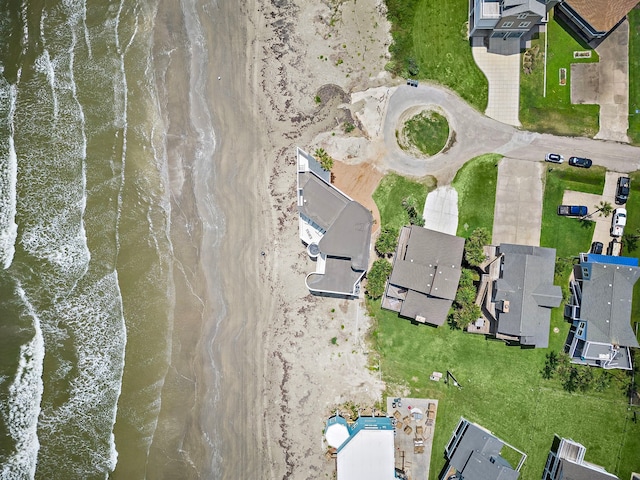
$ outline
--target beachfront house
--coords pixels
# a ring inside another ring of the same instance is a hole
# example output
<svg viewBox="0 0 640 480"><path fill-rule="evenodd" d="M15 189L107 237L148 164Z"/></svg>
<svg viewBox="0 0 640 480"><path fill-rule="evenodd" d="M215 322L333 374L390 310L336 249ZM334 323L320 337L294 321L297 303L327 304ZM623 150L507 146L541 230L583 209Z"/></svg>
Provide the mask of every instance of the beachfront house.
<svg viewBox="0 0 640 480"><path fill-rule="evenodd" d="M541 348L548 348L551 309L560 306L562 299L562 288L553 284L554 278L556 253L555 249L524 245L508 244L485 248L490 252L489 260L482 265L485 271L482 275L479 296L488 325L484 319L469 326L467 330L473 333L487 333L505 341L518 343L522 346Z"/></svg>
<svg viewBox="0 0 640 480"><path fill-rule="evenodd" d="M403 476L396 476L394 440L394 428L391 417L365 417L361 416L353 423L348 423L344 417L337 415L330 418L327 422L325 432L325 438L329 446L336 450L336 474L337 480L392 480Z"/></svg>
<svg viewBox="0 0 640 480"><path fill-rule="evenodd" d="M527 457L524 453L503 441L484 428L465 419L461 418L454 432L445 449L446 465L439 480L461 480L465 479L500 480L516 480ZM501 455L503 448L511 449L509 457L513 458L519 455L519 461L515 468Z"/></svg>
<svg viewBox="0 0 640 480"><path fill-rule="evenodd" d="M638 0L564 0L556 7L555 14L562 20L573 30L588 42L597 41L602 39L625 19L627 14L638 4Z"/></svg>
<svg viewBox="0 0 640 480"><path fill-rule="evenodd" d="M489 52L506 55L516 54L520 53L523 40L529 37L534 28L547 18L547 12L557 4L559 0L469 0L469 37L484 40Z"/></svg>
<svg viewBox="0 0 640 480"><path fill-rule="evenodd" d="M440 326L445 322L449 311L455 298L461 273L461 268L465 239L414 225L403 227L400 233L398 245L393 260L393 268L382 299L382 308L398 312L400 316L435 326Z"/></svg>
<svg viewBox="0 0 640 480"><path fill-rule="evenodd" d="M542 480L618 480L618 477L608 472L602 467L583 460L587 449L584 446L570 439L564 439L555 434L552 446L547 459L542 478Z"/></svg>
<svg viewBox="0 0 640 480"><path fill-rule="evenodd" d="M590 365L610 369L632 369L632 362L629 347L640 347L630 323L631 319L633 288L640 274L637 258L590 254L581 254L580 263L574 266L572 279L570 283L571 299L565 307L565 315L572 324L565 347L573 363Z"/></svg>
<svg viewBox="0 0 640 480"><path fill-rule="evenodd" d="M368 267L373 217L370 211L331 184L331 174L322 168L312 156L298 148L297 153L297 203L299 214L299 235L301 240L307 247L307 253L316 263L315 271L308 274L305 280L306 286L312 293L350 297L358 297L360 289L360 282Z"/></svg>

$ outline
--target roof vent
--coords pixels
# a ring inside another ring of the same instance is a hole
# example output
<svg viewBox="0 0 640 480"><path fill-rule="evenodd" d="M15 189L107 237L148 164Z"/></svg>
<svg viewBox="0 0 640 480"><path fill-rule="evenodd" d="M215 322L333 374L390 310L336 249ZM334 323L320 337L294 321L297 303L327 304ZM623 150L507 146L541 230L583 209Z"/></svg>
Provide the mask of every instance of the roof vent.
<svg viewBox="0 0 640 480"><path fill-rule="evenodd" d="M504 300L502 306L502 311L506 313L509 313L510 307L510 303L508 300Z"/></svg>

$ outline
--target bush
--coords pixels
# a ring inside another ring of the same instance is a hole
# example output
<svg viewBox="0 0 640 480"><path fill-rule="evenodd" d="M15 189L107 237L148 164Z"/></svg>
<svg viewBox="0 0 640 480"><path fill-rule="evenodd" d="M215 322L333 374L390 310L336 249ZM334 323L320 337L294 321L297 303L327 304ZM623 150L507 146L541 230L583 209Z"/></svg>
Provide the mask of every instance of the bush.
<svg viewBox="0 0 640 480"><path fill-rule="evenodd" d="M384 292L388 276L391 274L392 266L386 259L378 259L373 264L367 275L367 284L366 291L368 296L373 299L380 298Z"/></svg>
<svg viewBox="0 0 640 480"><path fill-rule="evenodd" d="M481 308L474 303L465 305L464 307L458 309L453 312L452 319L454 326L460 329L464 329L470 324L474 322L482 316Z"/></svg>
<svg viewBox="0 0 640 480"><path fill-rule="evenodd" d="M398 229L391 227L383 227L379 236L376 241L375 248L378 254L381 256L389 255L394 253L398 240Z"/></svg>
<svg viewBox="0 0 640 480"><path fill-rule="evenodd" d="M490 239L490 235L487 229L481 227L474 230L471 235L467 240L465 244L465 261L471 266L476 267L480 265L486 258L483 247L489 243Z"/></svg>

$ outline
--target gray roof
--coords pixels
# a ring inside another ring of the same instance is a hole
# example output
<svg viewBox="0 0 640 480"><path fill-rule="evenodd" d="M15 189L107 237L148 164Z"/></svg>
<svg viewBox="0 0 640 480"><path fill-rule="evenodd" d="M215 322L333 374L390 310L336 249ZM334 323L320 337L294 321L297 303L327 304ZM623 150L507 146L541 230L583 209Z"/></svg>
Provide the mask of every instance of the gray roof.
<svg viewBox="0 0 640 480"><path fill-rule="evenodd" d="M631 315L633 288L640 274L640 268L620 265L595 263L585 263L580 266L588 269L588 279L583 274L582 287L582 298L580 310L580 319L587 321L587 328L586 341L591 342L598 342L631 347L639 347L638 342L630 325Z"/></svg>
<svg viewBox="0 0 640 480"><path fill-rule="evenodd" d="M467 421L467 427L449 460L449 465L454 467L464 478L471 480L514 480L518 478L519 472L515 471L500 455L504 442L478 426Z"/></svg>
<svg viewBox="0 0 640 480"><path fill-rule="evenodd" d="M406 317L413 318L419 315L426 318L429 324L443 325L456 293L461 271L461 265L465 239L416 226L411 226L405 250L396 253L393 270L389 282L393 285L409 290L400 314Z"/></svg>
<svg viewBox="0 0 640 480"><path fill-rule="evenodd" d="M328 230L330 226L334 223L343 209L351 200L330 185L319 178L314 174L310 172L299 172L299 186L303 193L304 203L299 208L300 212L307 216L325 230Z"/></svg>
<svg viewBox="0 0 640 480"><path fill-rule="evenodd" d="M546 15L546 8L545 3L540 0L504 0L503 5L503 12L502 17L513 16L521 13L530 12L542 17Z"/></svg>
<svg viewBox="0 0 640 480"><path fill-rule="evenodd" d="M370 211L356 201L351 201L346 204L319 243L320 251L330 256L351 258L352 269L365 271L368 267L371 232L373 221L373 217Z"/></svg>
<svg viewBox="0 0 640 480"><path fill-rule="evenodd" d="M562 299L562 288L553 284L555 265L555 249L511 244L501 244L498 250L503 256L501 278L497 279L493 302L509 301L509 312L499 310L497 331L501 334L520 337L520 344L544 348L548 347L551 308L560 306Z"/></svg>
<svg viewBox="0 0 640 480"><path fill-rule="evenodd" d="M406 295L405 299L401 306L400 315L409 318L415 318L420 315L425 318L426 323L439 326L444 323L452 304L451 300L432 297L422 293L413 290L409 290Z"/></svg>
<svg viewBox="0 0 640 480"><path fill-rule="evenodd" d="M616 477L612 474L595 469L588 466L561 459L560 461L563 475L562 476L562 480L611 480Z"/></svg>
<svg viewBox="0 0 640 480"><path fill-rule="evenodd" d="M324 274L319 274L313 273L308 276L307 281L307 285L313 290L319 291L344 292L351 292L355 284L363 274L363 270L354 270L350 259L344 258L326 257L325 270Z"/></svg>
<svg viewBox="0 0 640 480"><path fill-rule="evenodd" d="M303 202L298 211L326 231L318 243L319 250L326 258L324 274L311 274L307 279L307 284L312 290L349 294L353 294L354 286L368 268L373 217L370 211L357 202L352 200L327 182L330 177L324 179L316 171L320 166L310 155L304 156L309 162L310 171L298 172L298 184Z"/></svg>

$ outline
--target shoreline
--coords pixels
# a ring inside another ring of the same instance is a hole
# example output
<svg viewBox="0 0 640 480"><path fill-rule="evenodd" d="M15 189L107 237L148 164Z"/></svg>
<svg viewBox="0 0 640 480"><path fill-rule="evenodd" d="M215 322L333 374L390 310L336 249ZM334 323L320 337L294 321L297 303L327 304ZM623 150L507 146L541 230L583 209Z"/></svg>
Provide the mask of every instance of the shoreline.
<svg viewBox="0 0 640 480"><path fill-rule="evenodd" d="M304 478L331 475L332 467L319 443L326 415L345 401L371 405L381 398L383 384L369 369L365 337L369 323L362 300L315 297L304 288L304 276L314 268L298 238L295 193L295 146L311 150L321 145L316 137L335 128L337 118L352 118L339 106L350 98L347 92L380 84L388 38L384 15L376 0L341 7L342 24L335 28L330 18L338 13L325 5L308 5L297 0L276 4L260 0L249 0L240 4L223 0L208 8L197 2L189 18L179 6L161 3L164 24L158 48L167 57L156 65L168 117L169 178L172 195L172 241L174 245L175 314L171 360L163 389L161 410L145 473L152 478ZM198 146L202 146L203 112L210 112L215 148L197 160ZM329 38L344 61L332 60L330 67L318 59ZM366 28L371 17L378 19L381 29L363 40L356 29ZM207 58L194 70L197 53L188 42L201 42ZM313 105L316 92L324 98L322 106ZM198 19L201 31L193 33L193 22ZM375 33L378 51L370 46Z"/></svg>

